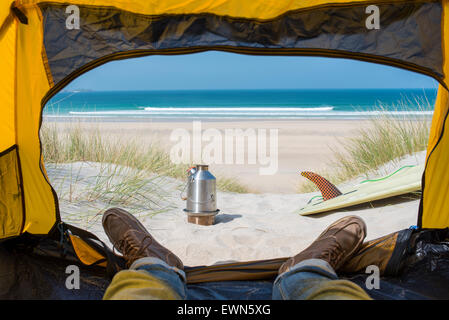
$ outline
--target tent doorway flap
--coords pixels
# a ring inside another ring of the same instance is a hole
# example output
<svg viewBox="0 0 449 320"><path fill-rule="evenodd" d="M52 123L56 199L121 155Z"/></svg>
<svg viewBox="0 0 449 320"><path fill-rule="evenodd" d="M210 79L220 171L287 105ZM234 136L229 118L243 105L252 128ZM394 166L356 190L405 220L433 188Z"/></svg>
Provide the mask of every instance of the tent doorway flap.
<svg viewBox="0 0 449 320"><path fill-rule="evenodd" d="M24 211L22 181L18 154L16 144L0 154L0 238L7 238L19 235L23 227L24 217Z"/></svg>

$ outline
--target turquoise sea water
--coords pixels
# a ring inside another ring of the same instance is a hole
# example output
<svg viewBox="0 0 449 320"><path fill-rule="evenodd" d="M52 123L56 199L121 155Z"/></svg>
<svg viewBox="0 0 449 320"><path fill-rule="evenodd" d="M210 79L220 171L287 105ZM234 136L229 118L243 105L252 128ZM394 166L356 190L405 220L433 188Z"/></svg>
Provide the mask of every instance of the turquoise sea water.
<svg viewBox="0 0 449 320"><path fill-rule="evenodd" d="M434 102L436 98L436 89L316 89L312 90L217 90L139 91L67 92L58 93L47 104L44 111L44 116L50 118L66 117L127 119L136 118L173 119L304 119L312 118L325 119L356 119L365 118L385 112L401 116L431 116Z"/></svg>

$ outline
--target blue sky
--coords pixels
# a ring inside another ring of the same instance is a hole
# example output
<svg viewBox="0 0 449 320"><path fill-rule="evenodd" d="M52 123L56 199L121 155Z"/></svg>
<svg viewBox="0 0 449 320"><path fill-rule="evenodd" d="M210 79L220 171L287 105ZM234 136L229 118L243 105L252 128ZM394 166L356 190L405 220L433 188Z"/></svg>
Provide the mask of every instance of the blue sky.
<svg viewBox="0 0 449 320"><path fill-rule="evenodd" d="M99 91L108 90L131 90L230 89L253 89L338 88L437 88L437 82L431 78L420 74L392 67L352 60L342 59L311 57L284 57L239 55L230 53L218 52L205 52L196 54L173 56L152 56L111 62L90 71L72 82L65 90L87 89Z"/></svg>

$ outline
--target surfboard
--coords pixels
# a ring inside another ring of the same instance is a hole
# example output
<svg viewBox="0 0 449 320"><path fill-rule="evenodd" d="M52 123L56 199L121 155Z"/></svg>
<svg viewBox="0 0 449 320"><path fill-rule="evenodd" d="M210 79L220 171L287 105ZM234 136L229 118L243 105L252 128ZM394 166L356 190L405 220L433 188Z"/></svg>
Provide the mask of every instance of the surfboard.
<svg viewBox="0 0 449 320"><path fill-rule="evenodd" d="M310 215L348 207L360 204L414 192L421 190L421 179L425 164L413 166L405 166L386 176L377 179L365 180L352 187L340 188L342 194L334 198L325 201L322 196L316 196L310 199L306 206L299 210L299 215Z"/></svg>

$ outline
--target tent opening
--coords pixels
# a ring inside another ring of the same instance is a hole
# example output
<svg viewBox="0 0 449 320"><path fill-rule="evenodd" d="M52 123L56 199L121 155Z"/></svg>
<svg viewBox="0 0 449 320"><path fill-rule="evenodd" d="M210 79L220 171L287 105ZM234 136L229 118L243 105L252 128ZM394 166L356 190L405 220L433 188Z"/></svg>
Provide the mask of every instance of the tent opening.
<svg viewBox="0 0 449 320"><path fill-rule="evenodd" d="M384 186L409 170L410 186L397 194L385 192L377 198L346 204L354 213L372 206L380 210L387 205L398 205L411 216L401 224L415 224L420 195L420 184L437 85L431 78L396 68L343 59L304 57L247 56L220 52L206 52L196 54L176 56L154 56L111 62L82 75L48 101L43 113L43 121L40 133L46 172L58 196L62 220L93 232L107 242L101 226L101 214L109 207L123 207L150 223L152 219L163 220L166 215L175 215L181 224L185 219L183 197L185 190L188 167L200 163L207 164L216 178L218 192L217 205L221 211L215 222L224 226L242 222L247 212L265 202L267 207L256 210L261 215L281 211L300 214L301 210L317 200L323 202L322 194L316 184L301 176L301 172L310 171L321 175L346 193L358 185L369 184L386 178ZM397 222L381 223L378 216L372 223L372 231L379 236L398 229ZM245 200L250 193L256 196L251 201ZM204 264L214 262L211 256Z"/></svg>

